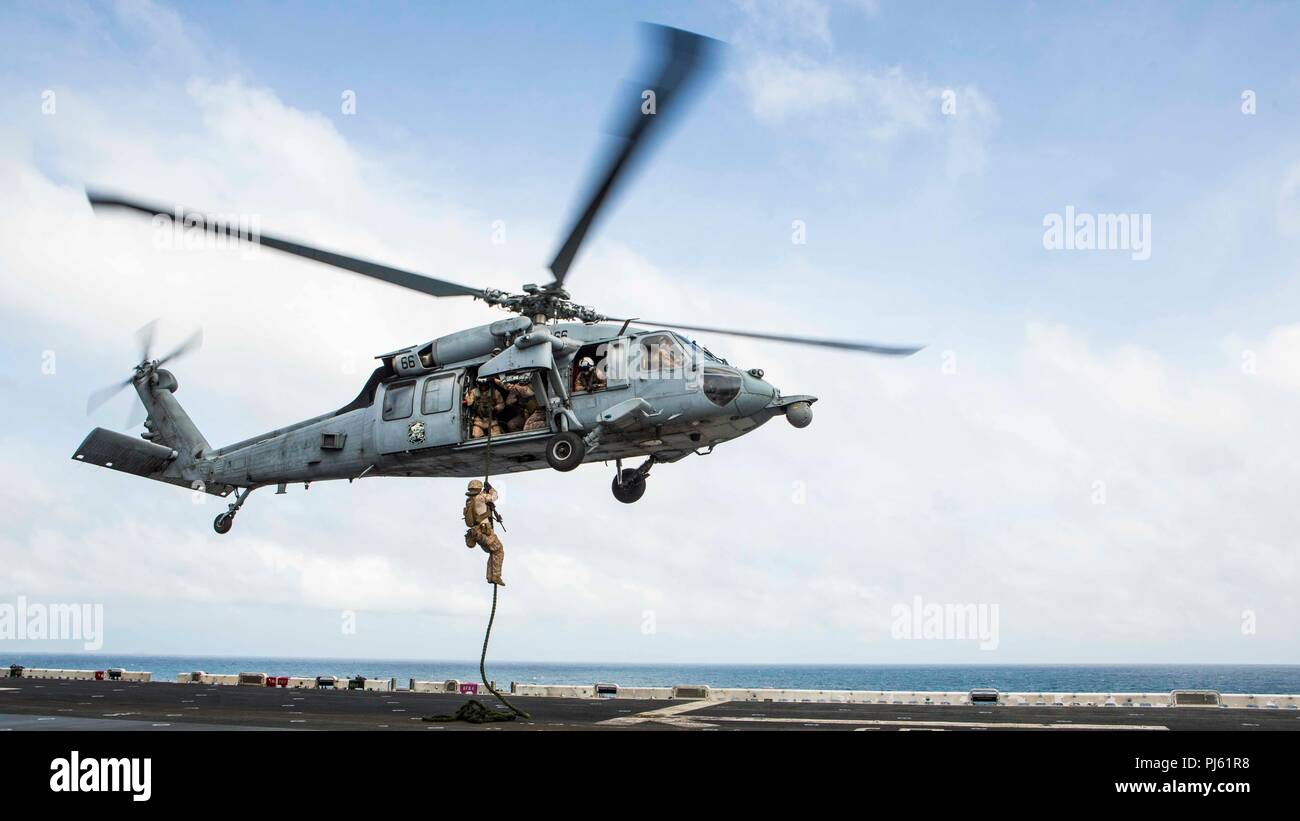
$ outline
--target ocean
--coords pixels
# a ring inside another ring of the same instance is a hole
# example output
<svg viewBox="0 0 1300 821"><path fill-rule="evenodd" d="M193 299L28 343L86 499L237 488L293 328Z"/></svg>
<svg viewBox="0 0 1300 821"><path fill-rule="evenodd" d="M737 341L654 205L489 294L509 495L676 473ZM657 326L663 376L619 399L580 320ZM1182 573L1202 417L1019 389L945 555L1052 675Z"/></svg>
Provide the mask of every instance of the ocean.
<svg viewBox="0 0 1300 821"><path fill-rule="evenodd" d="M589 685L599 682L630 686L671 686L677 684L703 684L718 687L786 688L793 689L922 690L965 691L975 687L992 687L1004 691L1127 692L1162 692L1184 688L1214 689L1226 693L1300 694L1300 665L784 665L622 664L523 662L489 662L488 676L502 686L509 682ZM478 661L433 661L264 657L6 653L0 656L0 667L18 663L27 667L94 669L113 667L152 672L155 680L175 681L177 674L200 670L210 673L262 672L276 676L363 675L369 678L396 678L402 687L409 679L478 681Z"/></svg>

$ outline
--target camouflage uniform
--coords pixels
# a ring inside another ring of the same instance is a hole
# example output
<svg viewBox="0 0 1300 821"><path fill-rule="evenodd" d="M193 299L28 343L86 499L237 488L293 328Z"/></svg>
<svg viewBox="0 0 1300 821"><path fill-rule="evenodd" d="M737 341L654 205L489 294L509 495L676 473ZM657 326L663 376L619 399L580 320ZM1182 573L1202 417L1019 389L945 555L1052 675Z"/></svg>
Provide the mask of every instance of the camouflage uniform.
<svg viewBox="0 0 1300 821"><path fill-rule="evenodd" d="M496 502L499 493L493 488L484 491L483 481L474 480L469 483L464 510L464 519L468 527L464 538L467 548L480 547L489 554L487 565L486 577L488 582L505 586L501 576L504 557L504 547L494 531L491 505Z"/></svg>
<svg viewBox="0 0 1300 821"><path fill-rule="evenodd" d="M526 383L516 383L506 386L508 394L507 403L516 406L518 412L509 419L505 428L512 433L521 430L535 430L545 428L545 418L532 386Z"/></svg>
<svg viewBox="0 0 1300 821"><path fill-rule="evenodd" d="M496 385L477 383L465 393L464 404L471 413L471 438L478 438L488 435L489 429L493 436L502 435L502 430L497 417L505 408L505 401Z"/></svg>

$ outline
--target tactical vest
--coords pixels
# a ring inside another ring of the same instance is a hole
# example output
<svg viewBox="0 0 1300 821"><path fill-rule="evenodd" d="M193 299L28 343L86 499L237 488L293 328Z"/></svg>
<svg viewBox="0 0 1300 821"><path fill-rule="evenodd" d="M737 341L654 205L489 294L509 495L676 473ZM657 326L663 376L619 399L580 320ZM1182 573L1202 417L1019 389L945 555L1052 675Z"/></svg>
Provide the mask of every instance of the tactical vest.
<svg viewBox="0 0 1300 821"><path fill-rule="evenodd" d="M481 515L476 512L475 507L477 496L469 496L466 501L463 513L465 523L470 527L475 527L484 521L490 521L490 511L486 511Z"/></svg>
<svg viewBox="0 0 1300 821"><path fill-rule="evenodd" d="M484 418L489 418L493 415L495 408L495 402L494 389L490 387L485 389L480 388L474 404L475 414Z"/></svg>

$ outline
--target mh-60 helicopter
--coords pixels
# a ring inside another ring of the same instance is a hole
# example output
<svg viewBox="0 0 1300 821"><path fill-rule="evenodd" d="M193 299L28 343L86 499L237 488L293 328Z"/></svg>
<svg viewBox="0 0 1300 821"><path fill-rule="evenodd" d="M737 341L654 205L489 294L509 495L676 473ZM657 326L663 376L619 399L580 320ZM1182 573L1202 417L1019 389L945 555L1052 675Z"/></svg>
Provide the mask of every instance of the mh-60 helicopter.
<svg viewBox="0 0 1300 821"><path fill-rule="evenodd" d="M355 399L340 409L221 448L213 448L175 398L178 381L163 365L198 344L196 336L169 355L151 359L152 325L144 330L142 359L129 378L90 397L89 410L132 385L147 413L142 439L96 427L72 458L235 500L213 521L216 532L225 534L251 491L261 487L378 476L461 477L549 468L567 472L589 461L615 461L613 495L628 504L642 497L651 466L710 451L780 415L799 429L811 423L814 395L784 395L757 369L741 370L676 331L694 331L890 355L909 355L920 349L609 317L573 302L563 284L570 266L600 210L642 146L684 102L693 82L710 67L717 43L705 37L672 28L652 26L660 47L656 79L640 92L620 137L550 268L554 280L546 285L524 285L521 293L477 289L284 240L191 211L156 206L113 194L87 191L91 207L123 209L148 215L159 225L174 220L186 228L251 242L438 297L469 296L519 315L386 353ZM494 416L507 395L527 397L529 424L501 424ZM623 468L623 460L644 458L637 467Z"/></svg>

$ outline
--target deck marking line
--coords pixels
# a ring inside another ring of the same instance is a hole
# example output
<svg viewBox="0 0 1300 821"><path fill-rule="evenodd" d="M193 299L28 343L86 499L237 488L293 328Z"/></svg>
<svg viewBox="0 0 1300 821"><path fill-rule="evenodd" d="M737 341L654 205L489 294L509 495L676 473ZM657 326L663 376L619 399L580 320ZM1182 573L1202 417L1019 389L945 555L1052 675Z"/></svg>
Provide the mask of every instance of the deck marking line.
<svg viewBox="0 0 1300 821"><path fill-rule="evenodd" d="M660 723L678 727L699 729L715 726L700 722L682 714L724 703L718 701L700 700L676 703L666 707L626 716L612 718L597 723L601 725L624 726L652 722Z"/></svg>
<svg viewBox="0 0 1300 821"><path fill-rule="evenodd" d="M1054 724L1015 722L970 722L915 719L911 720L843 719L815 719L817 724L922 727L944 727L994 729L1001 728L1024 729L1077 729L1090 730L1113 729L1157 731L1169 729L1162 725L1100 724ZM797 723L804 724L814 720L794 717L774 717L758 718L738 716L707 716L702 718L713 721L767 723Z"/></svg>

